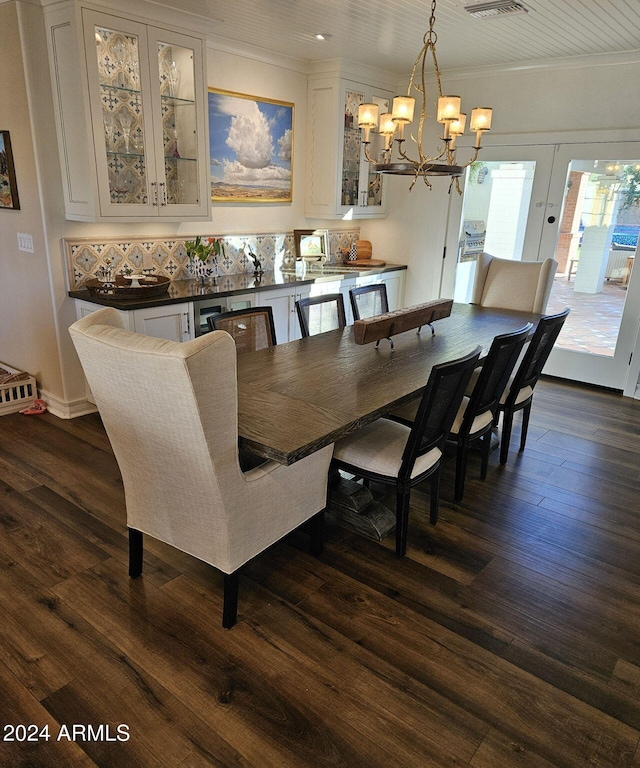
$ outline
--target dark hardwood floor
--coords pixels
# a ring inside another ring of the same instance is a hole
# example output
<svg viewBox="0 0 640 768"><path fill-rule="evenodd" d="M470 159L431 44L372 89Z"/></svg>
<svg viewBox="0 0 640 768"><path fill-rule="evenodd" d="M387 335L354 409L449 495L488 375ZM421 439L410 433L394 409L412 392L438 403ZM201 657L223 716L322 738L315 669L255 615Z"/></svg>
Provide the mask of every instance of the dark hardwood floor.
<svg viewBox="0 0 640 768"><path fill-rule="evenodd" d="M148 538L143 578L128 579L124 499L117 467L97 415L64 422L50 415L0 417L0 681L2 766L127 766L296 768L320 766L406 768L624 768L640 766L640 403L611 393L543 380L536 391L527 450L518 455L519 416L508 464L501 468L493 451L487 481L479 481L479 455L472 456L463 504L453 504L453 462L449 459L443 481L440 523L428 525L428 487L412 493L408 556L400 562L393 553L393 536L381 544L329 525L322 559L309 556L307 534L298 531L247 566L240 580L240 619L231 632L221 629L222 577L206 565ZM12 726L34 724L43 736L36 742L7 741Z"/></svg>

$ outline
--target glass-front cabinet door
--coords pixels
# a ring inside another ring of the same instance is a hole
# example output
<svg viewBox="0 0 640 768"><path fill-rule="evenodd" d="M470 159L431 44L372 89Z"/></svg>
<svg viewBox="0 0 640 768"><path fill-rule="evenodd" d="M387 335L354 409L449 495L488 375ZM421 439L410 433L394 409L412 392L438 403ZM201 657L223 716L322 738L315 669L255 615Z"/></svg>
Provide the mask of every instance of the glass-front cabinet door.
<svg viewBox="0 0 640 768"><path fill-rule="evenodd" d="M385 202L383 194L384 181L382 176L374 172L372 164L366 160L362 143L362 131L358 126L358 107L367 101L377 104L381 114L389 110L390 98L387 94L382 95L367 91L356 84L346 83L344 90L344 124L342 136L341 169L341 184L337 209L345 218L354 217L380 216L385 210ZM382 160L379 155L383 147L383 141L377 132L371 132L370 157Z"/></svg>
<svg viewBox="0 0 640 768"><path fill-rule="evenodd" d="M146 57L145 29L125 29L103 24L93 24L100 104L100 119L94 126L99 183L106 188L106 197L110 205L125 208L134 207L151 208L151 195L148 155L152 134L149 97L141 91L142 76L140 52ZM107 166L100 168L99 160L104 151Z"/></svg>
<svg viewBox="0 0 640 768"><path fill-rule="evenodd" d="M204 107L200 41L122 18L112 17L84 10L85 40L100 211L103 216L188 218L206 213L208 192L204 169L206 126L206 116Z"/></svg>
<svg viewBox="0 0 640 768"><path fill-rule="evenodd" d="M205 151L205 126L203 105L198 102L197 96L202 90L202 82L198 75L200 69L197 65L198 53L189 37L154 29L150 31L150 47L152 51L152 69L154 64L158 69L151 75L157 79L159 99L156 108L160 115L161 140L155 147L162 154L157 156L159 205L168 209L171 214L180 216L199 206L209 192L202 161Z"/></svg>

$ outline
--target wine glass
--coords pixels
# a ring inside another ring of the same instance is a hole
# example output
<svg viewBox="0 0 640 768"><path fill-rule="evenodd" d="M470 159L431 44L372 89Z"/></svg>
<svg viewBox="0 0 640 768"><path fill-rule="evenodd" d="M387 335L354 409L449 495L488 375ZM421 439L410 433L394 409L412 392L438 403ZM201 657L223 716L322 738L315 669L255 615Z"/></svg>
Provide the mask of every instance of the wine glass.
<svg viewBox="0 0 640 768"><path fill-rule="evenodd" d="M125 40L119 39L112 47L113 54L118 68L117 80L118 86L125 87L127 83L126 80L125 66L127 59L128 47L124 41Z"/></svg>
<svg viewBox="0 0 640 768"><path fill-rule="evenodd" d="M133 89L138 89L139 73L139 64L138 60L136 47L132 46L130 48L128 60L128 66L130 71L130 75L133 85Z"/></svg>
<svg viewBox="0 0 640 768"><path fill-rule="evenodd" d="M107 151L112 151L114 148L114 141L116 126L114 114L110 112L104 115L104 126L105 136L107 144Z"/></svg>
<svg viewBox="0 0 640 768"><path fill-rule="evenodd" d="M168 67L167 75L169 87L169 94L172 98L177 96L180 84L181 77L181 73L175 61L171 61Z"/></svg>
<svg viewBox="0 0 640 768"><path fill-rule="evenodd" d="M126 110L121 110L118 116L118 119L124 140L125 144L125 154L129 154L130 150L130 139L131 129L133 125L134 119L130 112Z"/></svg>

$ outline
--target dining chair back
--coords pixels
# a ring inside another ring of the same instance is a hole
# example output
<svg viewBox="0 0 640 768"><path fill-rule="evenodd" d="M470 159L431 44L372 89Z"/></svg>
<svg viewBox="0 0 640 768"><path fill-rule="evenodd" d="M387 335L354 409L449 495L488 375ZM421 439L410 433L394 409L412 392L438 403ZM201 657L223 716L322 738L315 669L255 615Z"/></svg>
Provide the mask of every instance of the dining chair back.
<svg viewBox="0 0 640 768"><path fill-rule="evenodd" d="M228 332L234 338L237 353L240 354L276 346L276 335L272 308L268 306L236 310L207 316L207 322L211 331L220 330Z"/></svg>
<svg viewBox="0 0 640 768"><path fill-rule="evenodd" d="M514 332L500 335L495 337L480 370L476 383L469 397L464 396L452 426L450 437L457 444L455 490L455 498L458 503L463 497L469 448L472 441L481 439L481 479L486 479L491 439L491 431L497 416L500 400L526 341L533 327L532 323L527 323L524 327Z"/></svg>
<svg viewBox="0 0 640 768"><path fill-rule="evenodd" d="M497 258L483 252L477 259L472 295L470 303L487 307L524 311L539 314L544 313L548 301L557 267L557 263L554 259L548 258L542 261L520 261Z"/></svg>
<svg viewBox="0 0 640 768"><path fill-rule="evenodd" d="M542 317L539 321L533 336L517 369L505 390L499 404L499 410L502 414L502 427L500 443L500 463L505 464L507 460L514 415L516 411L523 410L520 451L525 448L534 389L559 334L570 311L569 306L559 313Z"/></svg>
<svg viewBox="0 0 640 768"><path fill-rule="evenodd" d="M377 284L357 287L349 290L349 295L354 321L377 316L388 313L389 310L386 286L383 282Z"/></svg>
<svg viewBox="0 0 640 768"><path fill-rule="evenodd" d="M130 546L129 573L134 578L141 574L143 532L215 567L224 573L223 627L231 627L237 618L238 568L307 520L314 520L313 550L321 549L321 520L326 501L327 476L332 450L330 445L287 467L268 460L253 470L242 472L238 458L238 419L236 357L235 345L229 335L218 330L184 343L149 337L127 331L116 309L106 308L87 315L69 329L120 469L124 487Z"/></svg>
<svg viewBox="0 0 640 768"><path fill-rule="evenodd" d="M436 524L438 517L440 475L444 444L457 412L466 387L479 358L481 348L478 347L466 356L454 361L433 366L425 388L420 400L414 422L410 426L385 418L378 419L337 442L334 447L333 465L362 478L395 485L396 493L396 553L400 558L406 554L411 487L430 478L430 523Z"/></svg>
<svg viewBox="0 0 640 768"><path fill-rule="evenodd" d="M296 303L296 309L300 325L302 337L307 337L328 331L344 328L346 324L346 318L343 294L337 293L299 299Z"/></svg>

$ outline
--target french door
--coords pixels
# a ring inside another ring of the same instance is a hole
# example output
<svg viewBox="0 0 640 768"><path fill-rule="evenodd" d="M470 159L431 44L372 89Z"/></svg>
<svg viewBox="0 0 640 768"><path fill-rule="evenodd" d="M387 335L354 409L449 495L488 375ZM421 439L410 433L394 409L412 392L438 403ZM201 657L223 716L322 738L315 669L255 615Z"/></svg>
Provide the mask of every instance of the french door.
<svg viewBox="0 0 640 768"><path fill-rule="evenodd" d="M493 147L482 152L482 163L467 171L463 199L452 195L441 294L466 302L471 292L478 243L473 239L484 223L486 231L481 249L501 258L540 260L552 256L559 264L547 311L561 311L566 305L572 309L545 369L546 374L623 390L625 394L634 395L638 373L631 361L640 325L640 269L633 270L640 231L640 208L634 204L634 175L640 180L640 142L603 143Z"/></svg>

